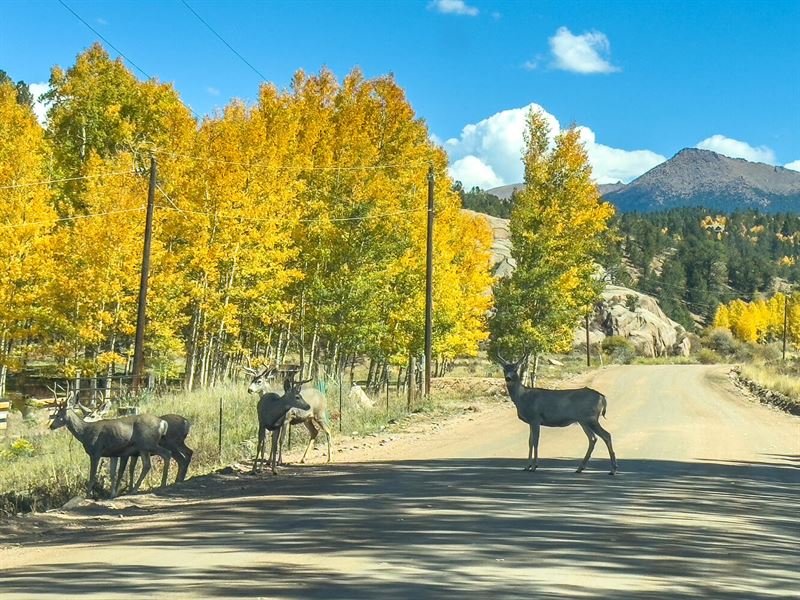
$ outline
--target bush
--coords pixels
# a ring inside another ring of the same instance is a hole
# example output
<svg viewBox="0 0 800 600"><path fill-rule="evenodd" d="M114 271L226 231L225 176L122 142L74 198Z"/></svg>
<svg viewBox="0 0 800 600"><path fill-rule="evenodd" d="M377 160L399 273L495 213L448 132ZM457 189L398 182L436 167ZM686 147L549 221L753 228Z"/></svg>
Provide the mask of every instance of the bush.
<svg viewBox="0 0 800 600"><path fill-rule="evenodd" d="M716 352L708 348L704 348L699 351L697 356L698 360L702 364L714 364L722 362L722 357Z"/></svg>
<svg viewBox="0 0 800 600"><path fill-rule="evenodd" d="M21 438L14 441L2 454L3 458L10 460L16 458L33 456L35 450L33 444L26 439Z"/></svg>
<svg viewBox="0 0 800 600"><path fill-rule="evenodd" d="M636 356L636 351L634 345L624 337L620 336L609 336L604 339L602 343L602 348L605 353L609 355L612 360L623 364L630 364Z"/></svg>
<svg viewBox="0 0 800 600"><path fill-rule="evenodd" d="M732 355L740 349L741 344L734 339L733 335L728 329L722 328L714 328L706 335L705 345L709 348L717 353L725 355Z"/></svg>

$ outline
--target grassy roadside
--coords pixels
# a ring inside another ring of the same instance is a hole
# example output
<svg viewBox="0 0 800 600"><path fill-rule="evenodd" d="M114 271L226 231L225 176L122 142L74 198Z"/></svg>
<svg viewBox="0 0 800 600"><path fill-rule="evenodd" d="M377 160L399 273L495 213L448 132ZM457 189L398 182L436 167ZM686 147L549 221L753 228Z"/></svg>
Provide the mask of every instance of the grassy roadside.
<svg viewBox="0 0 800 600"><path fill-rule="evenodd" d="M792 363L775 365L757 364L743 364L740 369L740 378L755 384L755 392L760 396L768 396L768 391L781 395L777 404L786 405L786 409L796 414L800 413L800 368Z"/></svg>
<svg viewBox="0 0 800 600"><path fill-rule="evenodd" d="M65 429L53 432L48 429L48 411L38 411L25 421L19 413L12 413L7 434L0 442L0 515L49 509L60 506L74 496L84 494L88 470L88 459L80 443ZM391 387L387 398L385 391L372 397L374 406L365 406L351 401L343 389L340 414L339 391L335 384L327 389L329 417L335 445L338 436L356 438L386 431L402 431L410 420L404 419L411 412L443 419L459 412L477 400L502 401L505 393L498 368L485 361L472 360L460 362L449 376L433 380L431 398L416 400L409 411L407 396ZM247 394L245 384L223 384L214 388L141 399L140 411L153 414L179 413L191 420L192 428L187 442L195 451L189 475L194 476L208 473L236 462L250 460L255 453L257 421L255 410L256 398ZM549 386L587 370L581 356L559 357L556 365L544 360L540 366L540 385ZM289 452L305 447L308 438L304 427L294 427ZM107 497L109 485L108 468L102 466L97 492L98 497ZM143 490L160 483L160 465L156 460L150 477L145 482ZM221 453L218 445L220 398L223 405ZM174 463L171 468L172 477L176 472Z"/></svg>

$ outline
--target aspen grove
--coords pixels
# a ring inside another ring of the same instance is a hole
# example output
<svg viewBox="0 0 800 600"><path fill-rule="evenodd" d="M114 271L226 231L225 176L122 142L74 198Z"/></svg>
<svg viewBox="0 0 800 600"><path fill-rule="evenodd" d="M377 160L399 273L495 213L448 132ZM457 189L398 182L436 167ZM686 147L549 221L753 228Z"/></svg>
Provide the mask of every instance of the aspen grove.
<svg viewBox="0 0 800 600"><path fill-rule="evenodd" d="M391 76L367 79L356 69L339 82L327 69L314 76L298 71L287 91L263 83L253 104L235 100L210 117L199 119L181 101L173 87L155 80L141 81L97 44L80 54L72 68L52 70L45 128L11 83L0 83L0 313L0 362L3 374L24 369L34 362L60 376L118 373L129 369L135 326L150 156L155 156L158 172L145 352L147 368L158 377L182 377L186 388L209 385L229 376L243 361L281 362L288 353L315 374L339 374L355 357L371 359L375 375L422 354L425 275L426 174L431 164L435 174L436 222L434 245L434 357L440 367L458 356L472 356L488 335L486 317L491 306L490 229L484 220L463 212L446 171L447 161Z"/></svg>

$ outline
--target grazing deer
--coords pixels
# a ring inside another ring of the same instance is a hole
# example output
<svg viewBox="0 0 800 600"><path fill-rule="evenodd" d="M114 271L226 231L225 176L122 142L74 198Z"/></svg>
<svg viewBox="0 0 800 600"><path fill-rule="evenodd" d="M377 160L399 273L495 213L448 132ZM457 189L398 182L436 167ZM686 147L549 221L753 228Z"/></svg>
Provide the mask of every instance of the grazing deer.
<svg viewBox="0 0 800 600"><path fill-rule="evenodd" d="M497 355L498 360L503 369L507 390L511 400L516 406L518 418L530 426L528 465L523 470L535 471L538 465L538 446L540 426L564 427L577 422L581 426L588 438L589 444L585 457L576 472L581 473L586 466L594 448L597 437L602 438L608 449L612 466L610 474L614 475L618 469L610 433L599 424L600 415L605 416L607 404L605 396L599 392L590 388L555 390L525 387L521 382L519 372L520 365L527 360L527 355L517 362L509 362Z"/></svg>
<svg viewBox="0 0 800 600"><path fill-rule="evenodd" d="M282 396L273 392L256 389L252 384L248 389L248 393L258 393L260 397L257 406L258 421L259 421L257 450L253 465L253 474L257 473L259 460L264 461L266 431L272 431L272 438L269 462L273 475L277 474L276 462L281 431L296 414L300 414L310 410L310 406L303 400L300 394L300 386L303 382L297 384L288 379L284 383L284 392Z"/></svg>
<svg viewBox="0 0 800 600"><path fill-rule="evenodd" d="M66 426L75 438L80 441L90 459L90 472L87 487L87 495L91 495L96 479L98 466L102 457L120 458L138 454L142 456L143 462L142 472L131 492L136 492L151 468L150 454L156 454L164 458L164 468L162 478L162 486L166 485L170 454L168 450L160 446L160 441L167 432L168 426L166 421L150 415L140 415L86 422L78 414L75 409L75 395L72 391L63 404L59 406L50 426L51 431ZM112 483L111 496L115 497L120 476L112 474Z"/></svg>
<svg viewBox="0 0 800 600"><path fill-rule="evenodd" d="M183 416L175 414L167 414L158 417L167 423L168 427L167 432L160 442L160 446L168 450L178 465L178 471L176 479L176 483L184 481L194 452L185 444L185 440L189 433L191 422ZM130 457L129 480L129 489L133 488L135 468L139 455L134 454ZM122 457L120 463L117 477L121 479L128 461L128 457Z"/></svg>

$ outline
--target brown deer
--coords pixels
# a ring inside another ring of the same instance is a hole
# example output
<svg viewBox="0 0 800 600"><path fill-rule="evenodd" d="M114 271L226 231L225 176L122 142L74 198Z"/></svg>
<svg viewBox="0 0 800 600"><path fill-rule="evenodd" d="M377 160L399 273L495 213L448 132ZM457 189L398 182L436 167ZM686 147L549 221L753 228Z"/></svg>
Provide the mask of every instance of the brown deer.
<svg viewBox="0 0 800 600"><path fill-rule="evenodd" d="M603 394L590 388L555 390L527 387L522 384L519 373L519 368L527 359L527 355L517 362L508 362L497 354L496 358L503 369L507 390L511 400L516 406L518 418L530 426L528 465L523 470L535 471L538 465L538 446L540 426L564 427L577 422L582 427L589 440L589 446L585 456L577 470L578 474L585 469L598 437L602 438L608 449L612 465L610 474L614 475L618 469L610 433L599 424L600 415L605 416L607 401Z"/></svg>

